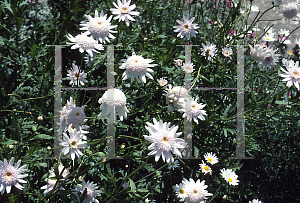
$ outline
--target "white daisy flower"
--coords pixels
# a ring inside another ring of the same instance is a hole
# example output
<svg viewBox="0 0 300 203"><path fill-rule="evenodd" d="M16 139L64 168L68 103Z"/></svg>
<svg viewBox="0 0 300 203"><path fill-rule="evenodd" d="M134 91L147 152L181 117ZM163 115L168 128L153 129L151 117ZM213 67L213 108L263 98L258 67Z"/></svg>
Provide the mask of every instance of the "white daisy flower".
<svg viewBox="0 0 300 203"><path fill-rule="evenodd" d="M263 61L265 57L266 53L266 49L267 50L265 46L263 45L254 45L253 47L250 45L249 44L250 50L250 57L253 59L257 61Z"/></svg>
<svg viewBox="0 0 300 203"><path fill-rule="evenodd" d="M253 199L252 201L249 201L249 203L263 203L261 201L257 199Z"/></svg>
<svg viewBox="0 0 300 203"><path fill-rule="evenodd" d="M84 134L88 134L90 132L88 131L83 130L88 128L90 127L86 125L82 125L80 126L79 127L79 132L83 135L82 139L85 140L87 139L87 136ZM77 130L76 128L71 125L73 124L69 124L68 128L67 129L68 132L71 133L75 130ZM88 120L86 119L83 121L85 122Z"/></svg>
<svg viewBox="0 0 300 203"><path fill-rule="evenodd" d="M74 107L70 108L70 109L68 113L66 123L67 126L71 124L72 124L73 128L74 126L78 131L80 130L79 127L84 124L85 120L85 117L84 108L87 106L85 105L81 107Z"/></svg>
<svg viewBox="0 0 300 203"><path fill-rule="evenodd" d="M231 48L229 47L224 47L222 50L222 54L226 57L230 57L231 56L233 52Z"/></svg>
<svg viewBox="0 0 300 203"><path fill-rule="evenodd" d="M176 132L178 128L179 127L174 125L170 129L169 127L171 123L163 123L162 119L158 122L154 117L153 119L154 125L148 122L145 123L149 126L145 126L145 127L149 132L150 136L144 135L144 138L152 143L148 148L149 150L153 150L147 155L151 155L156 154L155 159L157 162L160 157L161 156L164 162L167 162L174 161L174 159L171 153L171 152L180 157L182 157L182 156L178 148L184 148L184 143L186 142L182 139L177 137L179 137L182 133L181 132L177 133Z"/></svg>
<svg viewBox="0 0 300 203"><path fill-rule="evenodd" d="M261 61L261 65L265 67L268 67L274 65L272 66L276 65L276 61L277 63L280 55L281 54L275 54L275 52L279 49L273 50L273 48L269 47L266 51L266 53L264 54L266 54L263 61Z"/></svg>
<svg viewBox="0 0 300 203"><path fill-rule="evenodd" d="M171 169L174 170L174 169L179 167L179 162L180 161L176 160L171 162L168 164L168 169L171 170Z"/></svg>
<svg viewBox="0 0 300 203"><path fill-rule="evenodd" d="M286 44L291 44L291 41L290 40L285 38L286 37L282 37L279 41L279 43L282 43L288 45Z"/></svg>
<svg viewBox="0 0 300 203"><path fill-rule="evenodd" d="M175 20L181 25L177 26L173 26L174 30L175 28L174 32L178 32L180 33L176 36L179 37L183 38L186 37L189 41L190 39L190 35L193 35L191 36L196 37L197 31L194 30L200 28L197 25L199 24L192 24L195 18L196 17L191 17L193 18L189 19L190 17L188 13L186 17L183 15L183 22L179 20Z"/></svg>
<svg viewBox="0 0 300 203"><path fill-rule="evenodd" d="M173 61L175 62L177 66L181 67L183 62L181 59L178 59Z"/></svg>
<svg viewBox="0 0 300 203"><path fill-rule="evenodd" d="M46 194L51 191L54 187L57 181L57 180L53 166L49 172L49 178L46 178L47 185L41 187L41 190L45 190L44 193L45 194ZM59 175L63 177L63 178L59 180L62 181L66 179L66 178L69 174L69 169L65 168L64 170L64 167L61 163L58 167L58 171ZM58 187L62 190L64 189L61 187L59 187L59 182L56 186L56 190Z"/></svg>
<svg viewBox="0 0 300 203"><path fill-rule="evenodd" d="M207 153L204 155L204 159L209 163L213 165L217 163L218 163L218 159L216 155L211 152L208 152L210 153Z"/></svg>
<svg viewBox="0 0 300 203"><path fill-rule="evenodd" d="M252 5L250 8L251 11L254 12L259 12L259 7L255 5Z"/></svg>
<svg viewBox="0 0 300 203"><path fill-rule="evenodd" d="M98 42L98 40L102 43L110 42L109 38L110 38L114 39L115 37L110 33L117 33L117 31L110 30L115 28L119 25L111 25L111 23L110 22L113 16L111 15L107 20L107 14L104 15L103 11L102 10L99 17L98 12L99 11L95 10L95 18L93 18L89 15L83 15L90 21L88 22L82 21L80 25L80 26L84 26L79 30L87 30L86 32L87 34L91 34Z"/></svg>
<svg viewBox="0 0 300 203"><path fill-rule="evenodd" d="M290 67L295 65L295 63L292 59L288 60L284 58L283 57L282 62L285 66L285 62L286 63L289 65L287 66L291 66Z"/></svg>
<svg viewBox="0 0 300 203"><path fill-rule="evenodd" d="M226 169L224 168L220 170L222 172L220 173L223 178L231 185L235 185L234 186L238 185L239 180L237 179L238 177L235 172L232 171L232 169Z"/></svg>
<svg viewBox="0 0 300 203"><path fill-rule="evenodd" d="M21 164L21 160L20 160L14 165L14 157L12 157L9 162L8 164L7 159L4 159L4 162L0 161L0 189L1 195L3 195L6 189L7 194L11 192L11 186L13 185L20 190L23 190L24 187L18 183L28 183L22 179L28 176L28 174L21 174L27 171L27 169L25 169L26 165L24 165L19 168L20 164Z"/></svg>
<svg viewBox="0 0 300 203"><path fill-rule="evenodd" d="M299 47L300 45L300 37L298 40L296 37L295 41L295 45L296 43Z"/></svg>
<svg viewBox="0 0 300 203"><path fill-rule="evenodd" d="M111 8L112 14L117 14L117 16L113 18L115 19L119 19L119 23L122 19L122 21L125 21L127 26L129 26L129 20L134 21L136 20L130 15L138 16L136 15L139 15L139 12L133 11L136 7L136 5L134 4L130 6L131 0L129 0L127 3L127 0L123 0L121 4L121 2L122 1L118 0L118 6L114 1L113 3L116 8Z"/></svg>
<svg viewBox="0 0 300 203"><path fill-rule="evenodd" d="M74 37L70 34L67 35L67 37L72 43L67 42L67 44L74 44L71 48L71 49L75 49L79 48L79 50L82 54L85 50L92 58L93 56L93 52L100 53L95 49L100 50L104 50L104 46L103 48L102 44L98 44L98 42L90 36L86 36L89 35L86 33L82 33L84 34L80 34L75 37Z"/></svg>
<svg viewBox="0 0 300 203"><path fill-rule="evenodd" d="M280 32L279 30L278 35L283 36L281 35L288 36L290 33L290 31L285 29L280 29Z"/></svg>
<svg viewBox="0 0 300 203"><path fill-rule="evenodd" d="M121 90L117 89L114 88L113 90L114 94L113 99L112 101L110 97L108 97L108 89L99 100L98 103L101 104L100 107L101 113L97 116L100 117L101 117L107 114L109 114L112 112L107 112L108 105L109 106L113 108L113 115L116 114L118 114L120 118L121 122L122 121L124 116L126 120L127 118L127 113L129 113L129 111L126 106L126 97L124 93ZM111 122L113 122L113 116L111 116Z"/></svg>
<svg viewBox="0 0 300 203"><path fill-rule="evenodd" d="M175 188L175 192L178 198L181 199L182 199L183 202L184 200L184 199L188 197L188 194L191 192L187 189L189 188L188 186L188 182L189 184L188 180L184 179L183 179L182 183L183 182L185 183L176 184Z"/></svg>
<svg viewBox="0 0 300 203"><path fill-rule="evenodd" d="M94 197L99 196L101 196L102 191L100 190L96 190L99 188L96 183L95 185L92 180L92 182L91 182L83 180L82 185L80 186L75 186L76 188L76 195L78 199L79 200L80 200L80 196L77 194L78 192L82 194L79 195L82 195L86 189L87 191L87 192L83 202L84 203L94 202L99 203L99 201Z"/></svg>
<svg viewBox="0 0 300 203"><path fill-rule="evenodd" d="M271 42L276 40L274 36L270 34L267 34L263 36L262 39L262 40L267 42Z"/></svg>
<svg viewBox="0 0 300 203"><path fill-rule="evenodd" d="M287 87L291 87L294 84L298 91L300 90L299 84L300 80L300 72L299 61L293 64L294 63L288 63L286 60L285 62L285 66L287 70L288 71L284 70L281 66L280 68L284 73L278 75L285 78L281 81L288 81L286 85Z"/></svg>
<svg viewBox="0 0 300 203"><path fill-rule="evenodd" d="M72 62L72 66L71 70L68 70L68 74L67 75L68 77L66 79L70 80L70 85L74 85L78 86L79 84L80 83L83 87L84 83L89 82L85 79L87 75L88 74L80 71L79 70L78 66L73 63Z"/></svg>
<svg viewBox="0 0 300 203"><path fill-rule="evenodd" d="M140 55L136 55L134 51L132 55L133 56L128 57L127 55L127 60L125 59L120 60L125 63L121 63L118 65L122 65L118 68L122 69L126 69L122 76L122 80L127 80L125 79L131 78L131 82L133 82L135 78L136 78L139 83L141 79L142 83L146 83L146 77L144 76L150 77L148 78L153 79L152 75L149 72L153 73L154 71L147 67L154 67L158 65L156 64L149 64L153 62L153 60L149 59L145 59Z"/></svg>
<svg viewBox="0 0 300 203"><path fill-rule="evenodd" d="M157 81L162 88L164 86L167 85L168 81L166 79L162 78L158 79L157 80Z"/></svg>
<svg viewBox="0 0 300 203"><path fill-rule="evenodd" d="M168 94L164 94L162 95L166 96L166 101L168 105L168 110L169 112L173 112L174 108L179 108L181 109L184 104L184 98L189 96L187 89L185 87L177 86L176 86L172 88L172 86L170 83L167 90L164 92Z"/></svg>
<svg viewBox="0 0 300 203"><path fill-rule="evenodd" d="M84 154L78 149L84 149L87 147L86 143L88 142L82 140L83 135L75 129L76 130L72 131L71 130L70 137L65 133L63 133L63 139L59 139L60 143L58 144L64 147L61 150L64 155L68 154L70 151L71 159L74 160L75 160L75 154L80 160L80 157Z"/></svg>
<svg viewBox="0 0 300 203"><path fill-rule="evenodd" d="M194 69L192 68L194 67L193 63L184 63L182 67L183 71L186 73L192 73Z"/></svg>
<svg viewBox="0 0 300 203"><path fill-rule="evenodd" d="M204 48L200 48L202 52L201 56L202 55L206 57L206 53L208 52L208 60L212 60L214 57L217 51L216 45L212 44L211 45L209 41L207 45L204 45L202 42L202 47Z"/></svg>
<svg viewBox="0 0 300 203"><path fill-rule="evenodd" d="M206 106L206 104L200 103L198 104L197 102L198 98L194 99L194 97L191 101L191 108L187 110L185 106L186 106L186 102L182 107L184 108L178 110L179 112L183 112L183 118L187 117L187 120L191 122L193 118L194 122L198 124L198 118L202 120L205 120L205 117L202 115L207 115L205 110L201 110Z"/></svg>
<svg viewBox="0 0 300 203"><path fill-rule="evenodd" d="M200 168L202 172L203 173L207 174L208 173L212 174L212 172L211 167L206 164L202 161L202 164L198 164L200 165Z"/></svg>
<svg viewBox="0 0 300 203"><path fill-rule="evenodd" d="M186 187L187 188L189 192L187 197L184 199L186 203L204 202L205 198L206 200L208 196L212 196L214 194L208 193L209 192L205 189L209 186L205 185L205 180L204 180L200 182L200 180L199 178L196 182L191 178L190 178L188 183Z"/></svg>
<svg viewBox="0 0 300 203"><path fill-rule="evenodd" d="M297 0L293 2L292 1L288 2L286 0L286 4L281 5L279 8L278 14L283 17L281 21L279 22L286 23L298 24L298 22L300 19L299 6L298 8L299 4L298 0Z"/></svg>
<svg viewBox="0 0 300 203"><path fill-rule="evenodd" d="M58 134L61 135L62 135L62 134L66 127L66 123L68 115L69 112L72 107L76 107L75 101L74 103L72 96L71 98L70 96L70 101L67 101L67 103L60 112L61 113L60 116L60 124L59 122L60 127L58 131Z"/></svg>

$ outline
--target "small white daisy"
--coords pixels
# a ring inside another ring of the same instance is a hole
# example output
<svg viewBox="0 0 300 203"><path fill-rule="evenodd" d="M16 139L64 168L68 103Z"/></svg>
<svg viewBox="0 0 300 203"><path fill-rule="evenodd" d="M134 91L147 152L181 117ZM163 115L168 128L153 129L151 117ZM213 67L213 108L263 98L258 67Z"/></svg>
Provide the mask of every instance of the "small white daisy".
<svg viewBox="0 0 300 203"><path fill-rule="evenodd" d="M62 135L63 131L65 131L66 125L66 123L68 115L69 112L72 107L76 107L75 101L74 103L72 96L71 98L70 96L70 101L67 101L67 103L60 112L60 124L59 122L60 127L57 134Z"/></svg>
<svg viewBox="0 0 300 203"><path fill-rule="evenodd" d="M268 47L265 53L265 56L263 61L261 61L261 65L265 67L269 67L273 65L274 67L278 61L280 54L275 54L275 52L279 49L273 50L273 48L269 47Z"/></svg>
<svg viewBox="0 0 300 203"><path fill-rule="evenodd" d="M129 20L134 21L136 20L130 15L138 16L136 15L139 15L139 12L135 11L133 11L136 7L136 5L134 4L130 6L131 0L129 0L127 3L127 0L123 0L121 4L121 2L122 1L118 0L118 6L114 1L113 3L116 8L111 8L112 14L117 14L117 16L113 18L115 19L119 19L119 23L122 19L122 21L125 21L127 26L129 26Z"/></svg>
<svg viewBox="0 0 300 203"><path fill-rule="evenodd" d="M196 17L191 17L193 18L189 19L190 17L188 13L186 17L183 15L183 22L179 20L175 20L181 25L177 26L173 26L174 30L175 28L174 32L178 32L180 33L176 36L179 37L183 38L186 37L189 41L190 39L190 35L193 35L191 36L196 37L197 31L194 30L200 28L197 25L199 24L192 24L195 18Z"/></svg>
<svg viewBox="0 0 300 203"><path fill-rule="evenodd" d="M249 44L250 50L250 57L255 60L258 61L263 61L265 57L266 53L266 47L263 45L257 45L259 44L253 46L253 47L250 45Z"/></svg>
<svg viewBox="0 0 300 203"><path fill-rule="evenodd" d="M88 74L80 71L79 70L78 66L73 63L72 66L71 70L68 70L68 74L67 75L68 77L66 79L70 80L70 85L74 85L78 86L79 84L77 83L80 83L83 87L84 83L89 82L85 79L87 75Z"/></svg>
<svg viewBox="0 0 300 203"><path fill-rule="evenodd" d="M75 130L70 132L70 137L66 134L68 133L63 133L63 139L59 139L60 143L58 144L64 147L61 150L64 155L68 154L70 152L71 159L74 160L75 160L75 154L80 160L80 157L84 154L78 149L85 149L87 146L86 141L82 141L82 139L83 135L75 129Z"/></svg>
<svg viewBox="0 0 300 203"><path fill-rule="evenodd" d="M4 159L4 162L0 161L0 189L1 195L3 195L6 189L6 192L10 194L12 185L13 185L20 190L23 190L24 187L18 183L27 183L26 181L22 179L28 176L28 174L21 174L27 171L26 166L27 165L24 165L19 168L20 164L21 164L21 160L19 160L14 166L14 157L12 157L9 162L8 164L7 159Z"/></svg>
<svg viewBox="0 0 300 203"><path fill-rule="evenodd" d="M206 153L204 156L204 159L209 163L213 165L214 164L218 163L218 159L216 155L211 152L208 152L210 153Z"/></svg>
<svg viewBox="0 0 300 203"><path fill-rule="evenodd" d="M270 42L275 41L275 37L274 36L270 34L267 34L263 36L262 39L263 41Z"/></svg>
<svg viewBox="0 0 300 203"><path fill-rule="evenodd" d="M231 56L233 52L231 48L229 47L224 47L222 50L222 54L226 57L230 57Z"/></svg>
<svg viewBox="0 0 300 203"><path fill-rule="evenodd" d="M135 78L136 78L139 83L141 79L142 83L146 83L146 77L144 76L150 77L148 78L153 79L152 75L149 72L153 73L154 71L147 67L154 67L158 65L156 64L149 64L153 62L153 60L149 59L145 59L140 55L136 55L134 51L132 55L133 56L128 57L127 55L127 60L125 59L120 60L125 63L121 63L118 65L122 65L118 68L122 69L126 69L122 76L122 80L125 80L129 78L131 79L131 82L133 82Z"/></svg>
<svg viewBox="0 0 300 203"><path fill-rule="evenodd" d="M212 172L211 167L206 164L202 161L202 164L198 164L200 165L200 169L202 172L203 173L207 174L208 173L212 174Z"/></svg>
<svg viewBox="0 0 300 203"><path fill-rule="evenodd" d="M261 201L257 199L253 199L252 201L249 201L249 203L263 203Z"/></svg>
<svg viewBox="0 0 300 203"><path fill-rule="evenodd" d="M41 190L45 190L44 193L45 194L46 194L51 191L54 187L57 181L57 180L53 166L49 172L49 178L46 178L47 185L41 187ZM62 181L66 179L66 178L69 174L69 169L65 168L64 170L64 167L61 163L58 167L58 172L62 177L63 178L59 180ZM59 186L59 182L56 186L56 190L58 187L60 188L59 189L63 190L63 188Z"/></svg>
<svg viewBox="0 0 300 203"><path fill-rule="evenodd" d="M66 123L67 126L71 124L72 124L73 128L74 126L78 131L80 130L79 127L84 124L85 120L85 117L84 108L87 106L85 105L81 107L71 107L68 113Z"/></svg>
<svg viewBox="0 0 300 203"><path fill-rule="evenodd" d="M110 33L117 33L117 31L110 30L117 27L117 25L111 25L110 20L111 22L112 16L110 16L107 20L107 14L104 15L103 11L102 10L99 17L98 12L96 9L95 14L95 18L93 18L89 15L83 15L90 21L88 22L82 21L80 25L80 26L84 26L79 30L87 30L86 32L87 34L91 34L98 42L98 40L102 43L110 42L109 38L110 38L114 39L115 37Z"/></svg>
<svg viewBox="0 0 300 203"><path fill-rule="evenodd" d="M161 155L163 161L166 162L174 161L174 159L171 153L171 152L180 157L182 157L181 153L178 148L184 148L184 143L186 142L182 139L177 137L179 137L182 133L181 132L177 133L175 132L178 130L178 126L173 125L170 129L169 127L172 123L163 123L163 121L162 120L158 121L154 118L153 119L154 125L148 122L146 122L147 126L144 127L149 131L150 136L144 135L144 138L152 143L148 148L149 150L153 150L147 155L151 155L156 154L155 159L155 161L158 161Z"/></svg>
<svg viewBox="0 0 300 203"><path fill-rule="evenodd" d="M162 78L158 79L157 80L157 81L162 88L164 86L167 85L168 81L166 79Z"/></svg>
<svg viewBox="0 0 300 203"><path fill-rule="evenodd" d="M239 180L237 179L238 177L235 172L232 171L232 169L226 169L224 168L219 170L222 172L220 173L223 178L231 185L235 185L234 186L238 185Z"/></svg>
<svg viewBox="0 0 300 203"><path fill-rule="evenodd" d="M127 118L127 113L129 113L129 111L126 106L126 97L124 93L121 90L117 89L113 89L113 100L109 97L108 92L108 90L104 93L102 97L98 100L98 103L101 104L100 107L101 113L97 116L100 117L110 114L112 115L111 112L107 112L108 106L112 107L113 109L113 115L118 114L120 118L121 122L122 121L124 116L126 120ZM111 116L111 122L113 122L113 116Z"/></svg>
<svg viewBox="0 0 300 203"><path fill-rule="evenodd" d="M176 160L171 162L168 164L168 169L171 170L172 169L173 170L178 167L179 167L179 162L180 161Z"/></svg>
<svg viewBox="0 0 300 203"><path fill-rule="evenodd" d="M279 8L278 14L283 17L281 21L279 22L286 23L298 24L298 22L300 19L299 6L298 8L299 4L298 0L294 1L295 2L289 1L291 2L286 1L286 4L281 5Z"/></svg>
<svg viewBox="0 0 300 203"><path fill-rule="evenodd" d="M87 138L88 137L84 134L88 134L90 132L88 131L83 130L88 128L90 127L86 125L82 125L80 126L79 127L79 132L83 135L82 139L86 140ZM71 133L75 130L77 130L76 128L71 125L73 124L69 124L68 128L67 129L68 132ZM86 119L83 121L85 122L88 120Z"/></svg>
<svg viewBox="0 0 300 203"><path fill-rule="evenodd" d="M184 200L184 199L188 197L188 195L190 192L188 189L188 182L189 184L188 180L184 179L185 181L184 183L176 184L175 188L175 192L178 198L181 199L182 199L183 202Z"/></svg>
<svg viewBox="0 0 300 203"><path fill-rule="evenodd" d="M286 44L291 44L291 42L288 38L284 37L282 37L279 41L279 43L282 43L288 45Z"/></svg>
<svg viewBox="0 0 300 203"><path fill-rule="evenodd" d="M95 49L100 50L104 50L104 46L103 48L102 44L98 44L98 42L90 36L87 36L87 33L82 33L84 34L80 34L75 37L74 37L70 34L67 35L67 37L72 43L67 42L67 44L74 44L71 48L71 49L75 49L79 48L79 50L82 54L85 50L92 58L93 56L93 52L100 53Z"/></svg>
<svg viewBox="0 0 300 203"><path fill-rule="evenodd" d="M182 67L182 70L186 73L192 73L194 69L192 68L194 67L193 63L184 63Z"/></svg>
<svg viewBox="0 0 300 203"><path fill-rule="evenodd" d="M199 179L195 182L191 177L188 182L186 188L187 188L189 192L187 197L184 199L186 203L204 202L205 198L206 200L208 196L212 196L214 194L208 193L209 192L205 189L209 186L205 185L205 180L204 180L200 182L200 179Z"/></svg>
<svg viewBox="0 0 300 203"><path fill-rule="evenodd" d="M300 37L298 40L296 37L295 41L295 45L296 45L300 46Z"/></svg>
<svg viewBox="0 0 300 203"><path fill-rule="evenodd" d="M168 110L169 112L173 112L174 108L179 108L181 109L184 104L184 98L189 96L187 89L185 87L177 86L176 86L172 88L172 86L170 83L167 90L164 92L168 94L164 94L162 95L166 96L166 101L168 105Z"/></svg>
<svg viewBox="0 0 300 203"><path fill-rule="evenodd" d="M198 117L201 120L205 120L204 114L205 115L207 116L206 111L202 109L206 106L206 104L200 103L198 104L197 102L198 98L194 99L194 97L191 101L191 108L187 110L185 106L186 106L186 102L183 106L183 108L178 110L179 112L183 112L183 118L187 117L187 120L191 122L192 120L193 119L195 123L199 124L198 123Z"/></svg>
<svg viewBox="0 0 300 203"><path fill-rule="evenodd" d="M181 67L183 62L181 59L178 59L173 61L175 62L177 66Z"/></svg>
<svg viewBox="0 0 300 203"><path fill-rule="evenodd" d="M252 5L250 8L251 11L254 12L259 12L259 7L255 5Z"/></svg>
<svg viewBox="0 0 300 203"><path fill-rule="evenodd" d="M282 36L285 35L283 36L288 36L290 33L290 31L285 29L280 29L280 32L279 30L278 35Z"/></svg>
<svg viewBox="0 0 300 203"><path fill-rule="evenodd" d="M202 52L201 56L202 55L206 57L206 53L208 52L208 60L212 60L214 58L217 51L216 45L212 44L211 45L209 41L207 45L206 45L202 43L202 47L204 48L200 48Z"/></svg>
<svg viewBox="0 0 300 203"><path fill-rule="evenodd" d="M300 90L299 84L300 80L300 72L299 61L298 61L295 63L288 63L286 60L285 62L285 66L287 70L288 71L284 70L281 66L280 68L284 73L278 75L285 78L281 81L288 81L286 85L287 87L291 87L294 84L298 91Z"/></svg>
<svg viewBox="0 0 300 203"><path fill-rule="evenodd" d="M94 202L99 203L99 201L94 197L99 196L101 196L102 191L100 190L96 190L99 188L96 183L95 185L92 180L92 182L91 182L83 180L82 185L80 186L75 186L76 188L76 193L75 191L77 198L78 196L78 200L80 200L80 196L77 194L78 192L82 194L79 195L81 195L83 194L86 189L87 191L86 195L83 202L83 203L87 203Z"/></svg>

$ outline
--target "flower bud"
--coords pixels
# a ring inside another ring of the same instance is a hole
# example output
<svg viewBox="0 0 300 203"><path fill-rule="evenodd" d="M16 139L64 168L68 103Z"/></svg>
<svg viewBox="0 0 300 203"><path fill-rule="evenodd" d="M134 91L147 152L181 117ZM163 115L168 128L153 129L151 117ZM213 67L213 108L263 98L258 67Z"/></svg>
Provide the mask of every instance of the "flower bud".
<svg viewBox="0 0 300 203"><path fill-rule="evenodd" d="M9 145L9 149L14 149L14 145Z"/></svg>

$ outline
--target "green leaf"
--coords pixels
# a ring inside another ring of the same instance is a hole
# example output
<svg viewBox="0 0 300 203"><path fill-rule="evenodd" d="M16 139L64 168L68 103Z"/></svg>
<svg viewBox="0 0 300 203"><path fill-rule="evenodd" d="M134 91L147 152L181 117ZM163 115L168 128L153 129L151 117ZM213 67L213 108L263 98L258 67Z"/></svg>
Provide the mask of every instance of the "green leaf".
<svg viewBox="0 0 300 203"><path fill-rule="evenodd" d="M42 139L53 139L53 137L49 135L44 134L40 134L38 135L37 135L31 139L29 140Z"/></svg>
<svg viewBox="0 0 300 203"><path fill-rule="evenodd" d="M134 182L129 178L129 184L131 188L132 193L133 192L136 192L136 187Z"/></svg>
<svg viewBox="0 0 300 203"><path fill-rule="evenodd" d="M8 0L5 0L4 3L5 4L5 8L7 8L13 15L13 11L10 5L7 1Z"/></svg>
<svg viewBox="0 0 300 203"><path fill-rule="evenodd" d="M16 141L14 140L10 140L9 138L9 140L1 142L0 143L3 145L7 145L7 146L11 145Z"/></svg>
<svg viewBox="0 0 300 203"><path fill-rule="evenodd" d="M279 100L275 101L276 104L283 105L287 105L292 103L290 102L284 101L280 101Z"/></svg>

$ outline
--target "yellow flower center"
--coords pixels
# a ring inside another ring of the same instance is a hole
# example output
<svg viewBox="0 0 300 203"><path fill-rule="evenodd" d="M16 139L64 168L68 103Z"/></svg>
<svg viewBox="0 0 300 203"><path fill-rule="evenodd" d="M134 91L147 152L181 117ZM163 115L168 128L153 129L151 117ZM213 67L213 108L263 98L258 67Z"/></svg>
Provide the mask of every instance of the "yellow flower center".
<svg viewBox="0 0 300 203"><path fill-rule="evenodd" d="M232 182L232 179L230 178L227 179L229 180L227 181Z"/></svg>
<svg viewBox="0 0 300 203"><path fill-rule="evenodd" d="M7 178L11 178L12 174L11 172L7 172L6 175Z"/></svg>
<svg viewBox="0 0 300 203"><path fill-rule="evenodd" d="M189 29L189 26L188 25L184 25L184 26L185 29Z"/></svg>
<svg viewBox="0 0 300 203"><path fill-rule="evenodd" d="M99 22L96 24L101 25L102 25L102 22Z"/></svg>
<svg viewBox="0 0 300 203"><path fill-rule="evenodd" d="M128 11L127 7L123 7L122 10L123 12L127 12Z"/></svg>
<svg viewBox="0 0 300 203"><path fill-rule="evenodd" d="M205 171L206 170L207 170L211 169L207 166L204 166Z"/></svg>
<svg viewBox="0 0 300 203"><path fill-rule="evenodd" d="M163 137L163 141L166 142L168 142L168 138L167 137Z"/></svg>
<svg viewBox="0 0 300 203"><path fill-rule="evenodd" d="M207 159L209 160L207 161L212 162L212 159L210 158Z"/></svg>
<svg viewBox="0 0 300 203"><path fill-rule="evenodd" d="M79 116L81 114L78 112L77 111L76 116Z"/></svg>
<svg viewBox="0 0 300 203"><path fill-rule="evenodd" d="M172 163L169 165L173 166L176 164Z"/></svg>
<svg viewBox="0 0 300 203"><path fill-rule="evenodd" d="M138 63L138 60L136 60L135 63Z"/></svg>
<svg viewBox="0 0 300 203"><path fill-rule="evenodd" d="M77 142L76 141L72 141L71 144L71 145L75 147L77 144Z"/></svg>
<svg viewBox="0 0 300 203"><path fill-rule="evenodd" d="M74 75L76 79L78 78L79 74L80 73L75 73Z"/></svg>
<svg viewBox="0 0 300 203"><path fill-rule="evenodd" d="M195 190L192 192L195 194L197 194L197 191Z"/></svg>
<svg viewBox="0 0 300 203"><path fill-rule="evenodd" d="M196 109L196 105L192 105L191 108Z"/></svg>
<svg viewBox="0 0 300 203"><path fill-rule="evenodd" d="M299 73L296 71L295 72L294 70L293 75L297 77L299 76Z"/></svg>
<svg viewBox="0 0 300 203"><path fill-rule="evenodd" d="M180 194L184 194L184 190L182 188L180 191Z"/></svg>

